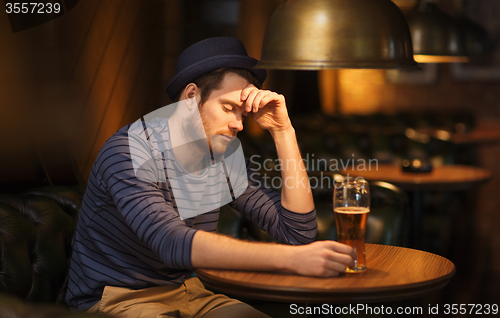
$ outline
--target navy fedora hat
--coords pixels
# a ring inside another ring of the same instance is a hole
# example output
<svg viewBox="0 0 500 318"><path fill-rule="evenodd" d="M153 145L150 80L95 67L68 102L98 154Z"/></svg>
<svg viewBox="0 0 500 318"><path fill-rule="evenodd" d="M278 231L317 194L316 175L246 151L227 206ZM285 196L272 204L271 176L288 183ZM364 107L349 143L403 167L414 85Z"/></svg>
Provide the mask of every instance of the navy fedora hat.
<svg viewBox="0 0 500 318"><path fill-rule="evenodd" d="M198 42L185 49L180 55L176 64L176 75L166 84L166 92L173 101L178 93L188 84L197 78L203 75L221 68L237 68L246 69L253 73L259 82L263 83L266 78L267 74L266 70L253 68L259 60L249 57L241 41L235 38L229 37L212 37Z"/></svg>

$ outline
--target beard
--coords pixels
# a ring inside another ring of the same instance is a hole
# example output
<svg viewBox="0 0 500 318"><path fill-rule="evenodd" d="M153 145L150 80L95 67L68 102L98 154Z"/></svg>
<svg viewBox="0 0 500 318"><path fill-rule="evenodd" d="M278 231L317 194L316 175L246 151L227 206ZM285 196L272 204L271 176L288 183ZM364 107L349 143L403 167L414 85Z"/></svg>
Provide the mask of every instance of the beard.
<svg viewBox="0 0 500 318"><path fill-rule="evenodd" d="M214 156L219 156L225 153L228 146L234 139L235 138L234 134L233 134L229 132L224 132L222 133L208 136L208 138L209 146L210 150Z"/></svg>
<svg viewBox="0 0 500 318"><path fill-rule="evenodd" d="M213 156L218 156L223 155L227 148L228 144L236 138L236 133L229 130L225 129L216 130L210 122L206 120L203 111L203 103L199 107L200 114L203 127L208 143L210 151Z"/></svg>

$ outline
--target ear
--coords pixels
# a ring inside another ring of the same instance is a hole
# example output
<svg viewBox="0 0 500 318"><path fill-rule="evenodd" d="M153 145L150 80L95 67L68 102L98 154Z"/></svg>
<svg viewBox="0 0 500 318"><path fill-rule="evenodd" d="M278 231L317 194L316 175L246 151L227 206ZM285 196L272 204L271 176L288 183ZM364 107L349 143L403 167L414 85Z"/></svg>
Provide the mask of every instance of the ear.
<svg viewBox="0 0 500 318"><path fill-rule="evenodd" d="M199 90L196 84L194 83L189 83L184 89L180 96L179 100L189 99L195 97Z"/></svg>
<svg viewBox="0 0 500 318"><path fill-rule="evenodd" d="M186 104L190 110L192 109L191 104L189 100L196 97L196 102L192 103L195 104L192 106L196 106L199 99L200 90L199 89L195 83L190 83L184 88L178 101L185 100L189 103Z"/></svg>

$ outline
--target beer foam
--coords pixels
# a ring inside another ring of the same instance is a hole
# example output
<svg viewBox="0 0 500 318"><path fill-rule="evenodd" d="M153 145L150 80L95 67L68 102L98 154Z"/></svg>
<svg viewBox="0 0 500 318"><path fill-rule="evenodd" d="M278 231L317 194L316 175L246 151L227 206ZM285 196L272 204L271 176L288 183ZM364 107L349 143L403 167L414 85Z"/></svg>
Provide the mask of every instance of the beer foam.
<svg viewBox="0 0 500 318"><path fill-rule="evenodd" d="M347 214L362 214L370 212L370 209L365 207L335 207L334 210L334 212L338 213Z"/></svg>

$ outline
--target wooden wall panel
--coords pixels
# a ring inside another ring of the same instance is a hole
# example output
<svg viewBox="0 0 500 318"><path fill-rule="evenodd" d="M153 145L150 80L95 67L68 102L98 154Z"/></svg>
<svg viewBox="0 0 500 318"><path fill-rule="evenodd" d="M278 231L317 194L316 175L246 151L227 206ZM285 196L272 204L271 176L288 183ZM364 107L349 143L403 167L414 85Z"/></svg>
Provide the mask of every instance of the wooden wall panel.
<svg viewBox="0 0 500 318"><path fill-rule="evenodd" d="M40 184L85 182L98 151L104 142L112 133L146 113L162 106L160 100L165 94L163 88L165 83L161 79L164 30L162 13L164 0L139 1L135 0L87 0L79 2L75 8L58 19L31 29L13 34L6 16L0 14L0 93L4 99L0 103L0 166L11 169L0 169L0 188L7 188L17 184L20 188Z"/></svg>
<svg viewBox="0 0 500 318"><path fill-rule="evenodd" d="M95 71L92 77L92 83L88 93L88 97L84 105L78 120L75 138L72 141L73 151L78 160L79 167L82 167L87 164L99 132L101 126L110 124L105 119L105 115L108 108L116 106L112 104L113 97L120 96L125 100L127 92L123 91L116 91L117 82L121 77L122 81L132 81L129 74L123 74L122 67L128 53L128 49L131 45L131 34L136 21L138 20L140 2L131 0L123 2L121 7L117 10L115 15L106 18L101 21L95 21L95 32L99 34L99 25L104 24L112 24L112 28L106 30L108 34L104 43L99 43L103 47L102 51L96 52L99 56ZM91 47L94 43L89 43ZM87 82L90 78L85 78Z"/></svg>
<svg viewBox="0 0 500 318"><path fill-rule="evenodd" d="M67 87L65 91L65 99L72 100L72 107L76 110L79 117L88 102L95 84L95 77L101 64L102 58L110 39L110 35L113 29L114 23L116 16L124 2L114 0L110 1L90 1L98 4L86 33L79 35L85 38L76 38L69 40L74 43L84 41L77 60L69 61L74 64L69 67L74 69L68 81ZM81 11L91 10L87 7L80 7L80 3L75 9L78 16ZM72 28L81 28L85 25L74 25L70 23ZM65 25L60 27L64 29ZM75 118L76 121L80 118Z"/></svg>
<svg viewBox="0 0 500 318"><path fill-rule="evenodd" d="M123 6L117 14L103 51L100 62L93 79L93 83L88 98L85 103L75 137L72 141L73 150L80 174L86 177L89 173L93 162L102 144L117 130L131 121L125 114L133 96L138 90L146 92L158 80L161 69L159 63L162 49L161 21L156 20L161 3L152 1L144 2L131 0L123 2ZM148 100L144 99L140 101L134 101L138 110L147 109ZM148 78L140 78L140 72L151 70ZM159 107L158 101L154 101L155 107ZM156 86L161 87L164 83Z"/></svg>
<svg viewBox="0 0 500 318"><path fill-rule="evenodd" d="M161 69L158 65L158 57L154 58L154 53L142 50L148 40L148 35L145 33L148 28L148 22L151 18L151 14L147 14L146 10L142 9L137 11L137 16L134 17L135 21L128 40L128 43L121 60L119 69L116 74L110 96L103 110L103 112L97 127L92 143L88 144L91 150L83 152L88 155L83 162L84 174L88 174L90 168L99 150L106 140L115 132L123 126L132 122L138 119L148 111L149 102L147 97L154 78L159 77L154 72L158 73ZM157 101L153 101L153 107L158 108L162 105ZM91 135L91 126L85 125ZM135 96L140 95L140 100ZM145 72L147 76L143 76ZM159 85L159 89L163 83Z"/></svg>

